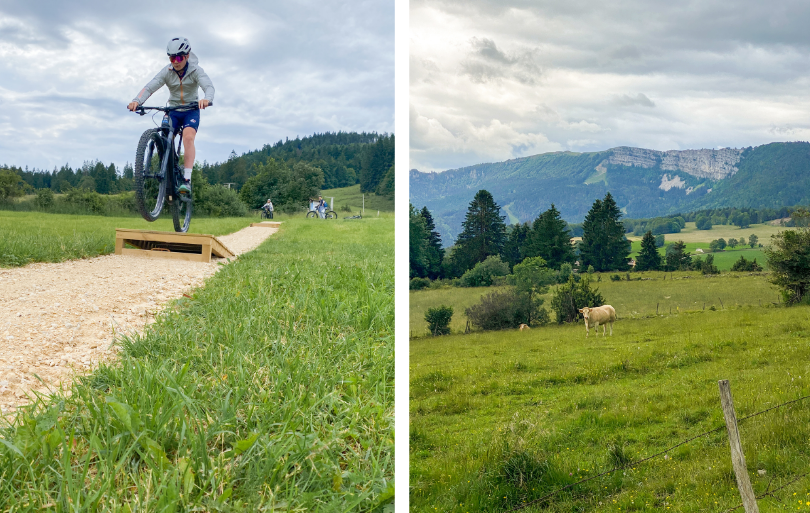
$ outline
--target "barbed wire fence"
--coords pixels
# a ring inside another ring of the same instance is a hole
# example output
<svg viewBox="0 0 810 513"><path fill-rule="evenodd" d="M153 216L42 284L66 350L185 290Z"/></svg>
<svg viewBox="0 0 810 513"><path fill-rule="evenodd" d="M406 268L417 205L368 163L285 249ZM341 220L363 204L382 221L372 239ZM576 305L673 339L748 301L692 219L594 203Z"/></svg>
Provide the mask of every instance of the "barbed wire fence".
<svg viewBox="0 0 810 513"><path fill-rule="evenodd" d="M624 464L598 474L580 480L557 489L538 498L507 510L509 512L518 511L544 502L565 491L588 482L610 475L616 472L632 468L666 454L679 447L728 428L725 424L681 441L676 444L641 459ZM782 403L737 419L736 422L741 422L780 408L806 400L810 395L799 398ZM755 499L760 499L768 496L775 497L775 493L794 484L810 474L809 472L797 477L785 484L772 490L768 489L765 493L758 495ZM728 513L744 507L744 502L730 509L725 510L721 513Z"/></svg>

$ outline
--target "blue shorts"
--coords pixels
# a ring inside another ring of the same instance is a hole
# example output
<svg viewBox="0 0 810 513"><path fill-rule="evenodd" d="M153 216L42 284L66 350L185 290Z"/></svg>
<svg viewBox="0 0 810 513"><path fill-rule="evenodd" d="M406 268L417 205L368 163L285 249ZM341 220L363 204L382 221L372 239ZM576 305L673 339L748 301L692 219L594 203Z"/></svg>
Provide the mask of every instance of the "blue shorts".
<svg viewBox="0 0 810 513"><path fill-rule="evenodd" d="M194 110L184 111L171 111L169 114L171 119L172 125L175 129L175 133L179 133L181 128L186 127L190 127L198 131L200 119L200 112L199 108Z"/></svg>

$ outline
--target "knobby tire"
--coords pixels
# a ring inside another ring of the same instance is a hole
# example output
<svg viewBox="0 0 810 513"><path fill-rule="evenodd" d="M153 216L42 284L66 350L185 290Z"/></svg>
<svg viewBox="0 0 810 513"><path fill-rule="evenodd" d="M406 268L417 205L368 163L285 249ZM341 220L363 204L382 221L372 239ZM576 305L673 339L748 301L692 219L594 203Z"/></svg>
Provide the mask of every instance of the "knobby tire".
<svg viewBox="0 0 810 513"><path fill-rule="evenodd" d="M145 176L152 175L156 170L153 164L153 157L157 152L157 170L160 166L166 149L164 142L160 136L158 127L146 130L142 135L137 145L134 173L134 179L136 202L139 211L144 219L150 222L157 220L164 206L167 180L166 176L161 180ZM154 200L154 206L150 205Z"/></svg>

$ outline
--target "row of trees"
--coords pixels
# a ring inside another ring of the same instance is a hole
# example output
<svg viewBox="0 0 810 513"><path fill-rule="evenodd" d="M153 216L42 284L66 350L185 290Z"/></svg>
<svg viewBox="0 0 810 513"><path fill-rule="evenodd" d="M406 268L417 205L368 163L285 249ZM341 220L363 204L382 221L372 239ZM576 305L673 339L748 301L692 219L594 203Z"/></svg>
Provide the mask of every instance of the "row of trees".
<svg viewBox="0 0 810 513"><path fill-rule="evenodd" d="M121 170L111 163L107 166L98 161L88 161L83 164L81 168L73 169L67 164L51 172L35 169L31 170L10 166L0 166L6 177L12 173L17 175L21 181L20 188L23 193L29 193L35 190L47 188L57 193L64 193L71 189L77 188L96 192L100 194L114 194L132 190L133 182L133 166L127 163Z"/></svg>
<svg viewBox="0 0 810 513"><path fill-rule="evenodd" d="M620 219L622 214L611 194L607 193L604 199L595 201L582 224L582 241L575 247L572 243L572 233L553 204L531 223L514 225L507 228L504 216L500 215L500 208L488 191L480 190L471 201L460 233L452 247L444 251L430 212L424 207L421 212L411 206L411 229L410 234L411 260L410 277L437 278L457 278L495 254L512 269L527 258L541 257L549 268L559 270L563 264L573 264L576 260L584 268L591 266L597 271L623 271L629 268L630 243L625 236L625 229Z"/></svg>

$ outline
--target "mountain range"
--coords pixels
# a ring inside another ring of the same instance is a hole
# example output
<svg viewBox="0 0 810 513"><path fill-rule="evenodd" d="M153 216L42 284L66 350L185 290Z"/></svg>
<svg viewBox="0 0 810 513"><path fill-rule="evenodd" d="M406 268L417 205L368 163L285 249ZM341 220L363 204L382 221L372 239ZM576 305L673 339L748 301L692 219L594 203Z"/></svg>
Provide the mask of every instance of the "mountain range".
<svg viewBox="0 0 810 513"><path fill-rule="evenodd" d="M469 204L478 190L485 189L491 193L510 223L532 221L553 203L568 223L581 223L595 199L601 199L610 191L626 218L647 218L711 208L733 207L744 208L775 208L810 203L810 142L775 142L758 147L661 151L630 147L618 147L595 153L553 152L494 163L487 163L441 172L424 173L414 169L409 172L410 200L417 209L426 206L431 211L444 244L450 246L459 233Z"/></svg>

